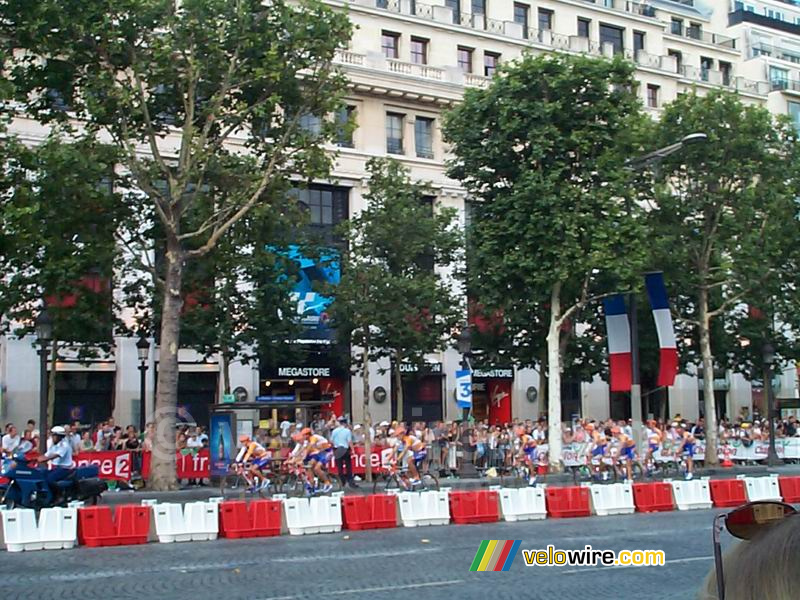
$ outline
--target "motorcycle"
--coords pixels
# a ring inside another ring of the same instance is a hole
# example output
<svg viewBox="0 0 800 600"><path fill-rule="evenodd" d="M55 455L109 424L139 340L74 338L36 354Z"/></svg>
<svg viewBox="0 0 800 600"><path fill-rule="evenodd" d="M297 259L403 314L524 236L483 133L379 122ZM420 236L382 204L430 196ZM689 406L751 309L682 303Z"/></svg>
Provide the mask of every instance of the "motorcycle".
<svg viewBox="0 0 800 600"><path fill-rule="evenodd" d="M72 501L83 501L94 505L98 502L103 492L107 490L107 483L98 477L99 469L95 464L77 468L65 479L58 481L51 487L47 482L48 470L37 465L32 467L22 454L17 456L8 463L0 474L6 481L0 484L0 494L4 505L9 508L21 507L39 509L57 506L65 506Z"/></svg>

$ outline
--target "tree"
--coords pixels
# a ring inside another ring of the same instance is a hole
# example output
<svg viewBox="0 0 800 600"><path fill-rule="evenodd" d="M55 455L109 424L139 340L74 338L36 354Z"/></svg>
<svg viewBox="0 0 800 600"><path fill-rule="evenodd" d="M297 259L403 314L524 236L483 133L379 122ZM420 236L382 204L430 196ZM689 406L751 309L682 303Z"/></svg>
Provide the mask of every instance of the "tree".
<svg viewBox="0 0 800 600"><path fill-rule="evenodd" d="M547 349L550 468L560 469L561 431L561 379L564 325L584 307L613 290L606 287L608 280L629 282L639 266L638 228L635 204L628 203L630 174L623 168L641 117L634 89L633 67L618 58L612 61L579 56L556 55L526 56L505 66L486 90L468 90L462 103L447 115L444 132L455 156L449 166L449 174L460 182L477 201L470 233L468 288L488 308L502 310L507 334L514 342L511 351L523 358L536 345L542 328L531 327L535 316L544 313Z"/></svg>
<svg viewBox="0 0 800 600"><path fill-rule="evenodd" d="M705 96L686 93L667 106L653 134L653 145L666 145L691 133L704 132L709 140L666 159L660 165L653 209L648 216L655 235L657 260L674 274L666 281L676 300L677 315L697 340L702 363L706 425L706 462L717 464L716 404L713 392L714 366L730 364L760 364L761 340L752 340L751 348L736 343L749 326L741 317L748 315L747 303L771 313L771 299L791 300L795 310L784 308L783 317L790 320L797 307L796 264L791 258L796 252L800 155L797 149L797 132L787 119L775 119L765 108L743 104L735 94L717 90ZM768 319L754 325L764 337L791 335L787 332L768 332ZM717 354L711 340L720 340Z"/></svg>
<svg viewBox="0 0 800 600"><path fill-rule="evenodd" d="M78 122L88 133L108 137L121 153L120 161L144 195L140 201L154 214L166 239L156 409L156 431L150 485L157 490L176 486L173 426L177 394L183 279L186 264L210 253L238 222L259 204L282 205L290 176L297 174L309 179L327 176L332 158L323 145L337 129L326 117L338 109L347 82L332 64L335 51L346 44L352 28L346 15L315 0L122 0L110 3L105 0L8 0L0 4L0 29L7 71L15 87L15 96L29 114L42 121ZM69 111L51 110L56 95ZM318 128L300 126L314 117L322 121Z"/></svg>
<svg viewBox="0 0 800 600"><path fill-rule="evenodd" d="M462 245L462 236L455 224L455 211L448 208L434 208L428 200L430 192L425 186L412 181L407 170L396 160L370 159L367 164L369 179L366 205L360 214L343 225L343 233L349 246L342 256L342 274L330 310L332 322L339 336L357 348L357 369L362 375L364 388L363 407L367 428L371 423L369 408L369 362L389 357L393 363L398 406L398 419L403 420L402 410L403 402L400 366L404 361L421 364L424 354L440 350L446 346L456 324L463 318L456 281L446 273L456 264Z"/></svg>

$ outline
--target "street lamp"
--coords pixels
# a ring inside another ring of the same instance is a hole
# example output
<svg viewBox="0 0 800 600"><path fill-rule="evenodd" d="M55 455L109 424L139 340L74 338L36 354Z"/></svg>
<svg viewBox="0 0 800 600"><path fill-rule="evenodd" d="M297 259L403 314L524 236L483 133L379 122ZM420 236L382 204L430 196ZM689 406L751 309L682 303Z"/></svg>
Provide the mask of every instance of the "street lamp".
<svg viewBox="0 0 800 600"><path fill-rule="evenodd" d="M469 357L472 347L472 339L470 326L467 323L462 329L457 339L457 346L458 352L462 355L461 362L461 370L470 370ZM463 408L463 421L468 421L470 410L470 408Z"/></svg>
<svg viewBox="0 0 800 600"><path fill-rule="evenodd" d="M39 344L39 348L38 353L40 357L40 387L39 410L39 450L42 454L46 452L46 445L48 430L47 420L48 406L48 372L47 368L48 350L49 343L51 342L53 333L53 321L44 307L35 320L35 329Z"/></svg>
<svg viewBox="0 0 800 600"><path fill-rule="evenodd" d="M657 166L665 158L681 150L687 146L707 142L708 138L707 134L700 132L696 132L685 136L677 142L650 152L636 158L626 161L625 166L631 170L640 170L649 165L653 164Z"/></svg>
<svg viewBox="0 0 800 600"><path fill-rule="evenodd" d="M140 363L138 368L140 371L140 432L144 432L145 427L146 405L146 372L148 368L147 362L150 348L150 344L143 332L136 343L137 352Z"/></svg>
<svg viewBox="0 0 800 600"><path fill-rule="evenodd" d="M767 403L767 409L769 424L769 446L767 458L767 464L771 467L776 466L782 463L777 454L775 442L775 421L776 417L775 410L775 402L772 385L772 367L775 361L775 351L773 346L768 342L762 347L762 355L764 367L764 387Z"/></svg>

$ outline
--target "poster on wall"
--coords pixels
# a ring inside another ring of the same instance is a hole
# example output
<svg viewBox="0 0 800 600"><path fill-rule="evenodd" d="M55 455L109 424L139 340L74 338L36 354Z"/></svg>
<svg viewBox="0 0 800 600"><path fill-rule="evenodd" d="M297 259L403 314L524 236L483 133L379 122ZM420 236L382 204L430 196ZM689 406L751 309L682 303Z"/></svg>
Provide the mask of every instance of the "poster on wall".
<svg viewBox="0 0 800 600"><path fill-rule="evenodd" d="M224 476L228 470L228 466L232 463L236 449L234 434L237 430L235 412L215 412L210 415L210 473L212 477Z"/></svg>

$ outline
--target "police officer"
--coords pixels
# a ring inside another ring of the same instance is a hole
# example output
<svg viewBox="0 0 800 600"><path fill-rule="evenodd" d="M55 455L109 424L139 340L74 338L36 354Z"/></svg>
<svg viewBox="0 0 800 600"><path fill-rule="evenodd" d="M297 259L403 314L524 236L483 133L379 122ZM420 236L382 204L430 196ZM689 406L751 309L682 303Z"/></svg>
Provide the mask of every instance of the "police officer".
<svg viewBox="0 0 800 600"><path fill-rule="evenodd" d="M67 478L74 472L74 464L72 456L72 447L68 440L65 428L61 426L54 426L50 431L52 439L52 445L45 455L39 457L38 462L42 464L50 462L52 467L47 476L47 482L52 487L59 481Z"/></svg>

